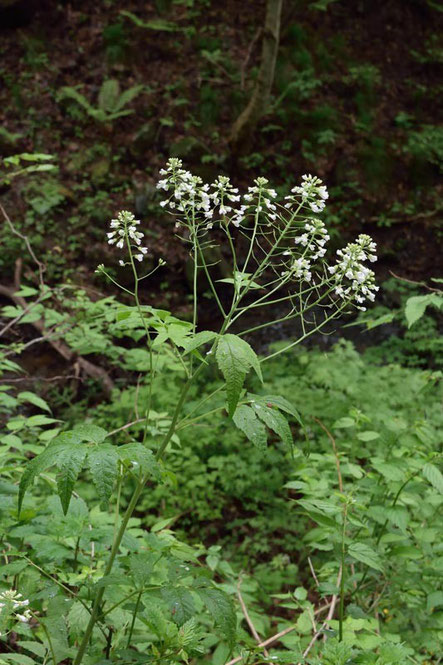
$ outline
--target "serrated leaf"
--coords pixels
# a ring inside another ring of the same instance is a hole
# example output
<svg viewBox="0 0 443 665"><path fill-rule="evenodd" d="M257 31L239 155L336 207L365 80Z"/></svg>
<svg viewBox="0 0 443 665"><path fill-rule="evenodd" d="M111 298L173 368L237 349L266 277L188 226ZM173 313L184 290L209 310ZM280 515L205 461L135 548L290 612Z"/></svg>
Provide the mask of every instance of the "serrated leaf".
<svg viewBox="0 0 443 665"><path fill-rule="evenodd" d="M78 602L74 602L71 607L68 616L68 621L71 635L82 636L89 622L90 614L86 608L82 603Z"/></svg>
<svg viewBox="0 0 443 665"><path fill-rule="evenodd" d="M212 616L216 625L217 625L232 648L236 639L236 630L237 624L235 608L231 599L226 593L221 590L216 588L205 587L197 589L199 595L209 612Z"/></svg>
<svg viewBox="0 0 443 665"><path fill-rule="evenodd" d="M104 444L89 449L88 454L88 464L92 477L95 486L100 500L101 508L106 510L117 476L117 471L118 455L115 447L109 444Z"/></svg>
<svg viewBox="0 0 443 665"><path fill-rule="evenodd" d="M280 437L281 441L287 445L291 450L293 445L293 437L288 423L284 415L275 408L263 403L254 403L253 408L258 417L273 431Z"/></svg>
<svg viewBox="0 0 443 665"><path fill-rule="evenodd" d="M29 657L22 654L14 654L2 653L0 656L0 662L2 661L6 663L16 663L19 665L37 665L35 660L34 660Z"/></svg>
<svg viewBox="0 0 443 665"><path fill-rule="evenodd" d="M433 304L434 300L434 294L428 294L423 296L414 296L409 298L406 303L405 310L405 316L408 323L408 328L411 328L413 324L417 322L423 315L428 305Z"/></svg>
<svg viewBox="0 0 443 665"><path fill-rule="evenodd" d="M57 465L59 469L59 473L57 479L57 487L64 515L68 512L73 489L84 462L87 452L87 447L78 443L77 446L70 447L59 454L57 460Z"/></svg>
<svg viewBox="0 0 443 665"><path fill-rule="evenodd" d="M18 498L18 512L20 516L23 499L28 488L32 483L37 475L41 473L51 466L56 463L58 457L65 447L72 444L63 440L56 444L53 442L39 455L27 462L24 471L20 480Z"/></svg>
<svg viewBox="0 0 443 665"><path fill-rule="evenodd" d="M348 554L357 560L369 566L370 567L383 572L383 566L379 554L373 549L365 543L359 542L354 542L349 546L348 550Z"/></svg>
<svg viewBox="0 0 443 665"><path fill-rule="evenodd" d="M287 413L291 415L298 421L300 425L303 425L300 415L296 409L288 400L283 397L276 395L260 395L248 394L248 396L257 401L259 401L276 408Z"/></svg>
<svg viewBox="0 0 443 665"><path fill-rule="evenodd" d="M258 418L256 412L250 407L246 405L242 405L237 408L233 416L233 422L247 437L255 446L261 450L265 450L267 446L267 434L266 429L262 423Z"/></svg>
<svg viewBox="0 0 443 665"><path fill-rule="evenodd" d="M433 487L443 494L443 476L438 467L431 463L428 463L423 466L422 472L424 476Z"/></svg>
<svg viewBox="0 0 443 665"><path fill-rule="evenodd" d="M138 588L143 588L148 582L151 576L155 564L158 560L158 554L151 552L140 552L142 553L131 554L129 560L129 566L135 582Z"/></svg>
<svg viewBox="0 0 443 665"><path fill-rule="evenodd" d="M393 506L385 508L385 514L387 519L393 524L405 532L409 521L409 514L407 508L403 506Z"/></svg>
<svg viewBox="0 0 443 665"><path fill-rule="evenodd" d="M252 367L262 381L262 377L260 364L257 356L252 348L246 341L235 335L231 334L225 334L219 338L216 351L216 357L217 363L226 381L226 388L228 407L228 413L232 417L237 405L246 375Z"/></svg>
<svg viewBox="0 0 443 665"><path fill-rule="evenodd" d="M198 348L204 344L209 343L217 337L217 333L210 331L205 330L198 333L185 345L184 350L183 356Z"/></svg>
<svg viewBox="0 0 443 665"><path fill-rule="evenodd" d="M51 411L49 406L43 399L31 392L26 391L18 393L18 399L22 402L28 402L40 408L49 412Z"/></svg>
<svg viewBox="0 0 443 665"><path fill-rule="evenodd" d="M74 427L73 433L77 436L83 441L99 444L104 440L107 435L107 431L98 426L91 424L82 424Z"/></svg>
<svg viewBox="0 0 443 665"><path fill-rule="evenodd" d="M187 621L196 613L194 601L190 592L187 588L180 586L175 587L162 587L162 595L170 611L170 617L178 626L182 626Z"/></svg>
<svg viewBox="0 0 443 665"><path fill-rule="evenodd" d="M139 466L144 474L148 473L157 480L160 480L162 475L162 469L153 452L149 449L139 442L133 442L117 447L118 454L121 460L135 463Z"/></svg>
<svg viewBox="0 0 443 665"><path fill-rule="evenodd" d="M39 657L44 658L47 651L47 648L42 643L34 641L20 641L18 644L20 647L32 652Z"/></svg>

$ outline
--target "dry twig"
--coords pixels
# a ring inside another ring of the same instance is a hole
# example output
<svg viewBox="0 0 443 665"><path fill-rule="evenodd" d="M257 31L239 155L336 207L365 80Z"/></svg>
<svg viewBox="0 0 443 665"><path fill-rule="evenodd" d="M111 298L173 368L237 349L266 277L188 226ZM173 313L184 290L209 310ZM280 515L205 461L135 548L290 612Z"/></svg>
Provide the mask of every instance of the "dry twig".
<svg viewBox="0 0 443 665"><path fill-rule="evenodd" d="M240 590L242 580L241 576L238 581L237 588L237 596L240 603L241 608L247 623L254 638L260 645L261 640L249 615L245 604ZM267 651L265 647L263 647L263 652L266 657L269 657L269 653Z"/></svg>

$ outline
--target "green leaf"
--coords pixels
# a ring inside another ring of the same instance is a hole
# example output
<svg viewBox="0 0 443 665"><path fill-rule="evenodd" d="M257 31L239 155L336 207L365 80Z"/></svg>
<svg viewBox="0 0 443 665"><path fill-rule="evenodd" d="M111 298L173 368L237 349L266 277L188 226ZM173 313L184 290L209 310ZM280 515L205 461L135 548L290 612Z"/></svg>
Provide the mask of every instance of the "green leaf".
<svg viewBox="0 0 443 665"><path fill-rule="evenodd" d="M365 543L359 542L354 542L349 546L348 550L348 554L357 560L369 566L370 567L383 572L383 566L379 554L373 549Z"/></svg>
<svg viewBox="0 0 443 665"><path fill-rule="evenodd" d="M188 589L182 586L173 587L169 586L162 588L162 595L169 608L171 614L170 618L179 626L181 626L192 617L196 614L194 603L192 596Z"/></svg>
<svg viewBox="0 0 443 665"><path fill-rule="evenodd" d="M124 461L136 463L141 469L144 474L148 473L157 480L160 480L162 475L162 469L155 457L153 451L147 448L141 442L132 442L117 448L118 456Z"/></svg>
<svg viewBox="0 0 443 665"><path fill-rule="evenodd" d="M58 444L54 441L39 455L30 460L26 465L24 471L20 480L18 498L18 512L20 516L23 499L28 488L32 483L37 475L38 475L54 464L55 464L59 456L66 446L73 445L69 442L62 439Z"/></svg>
<svg viewBox="0 0 443 665"><path fill-rule="evenodd" d="M0 662L11 663L16 663L19 665L37 665L35 660L31 659L31 658L22 654L10 654L2 653L0 656Z"/></svg>
<svg viewBox="0 0 443 665"><path fill-rule="evenodd" d="M405 314L408 324L408 328L409 328L422 317L428 305L433 305L441 309L443 299L439 295L431 293L423 296L414 296L409 298L406 303L405 310Z"/></svg>
<svg viewBox="0 0 443 665"><path fill-rule="evenodd" d="M178 26L174 23L163 19L157 19L146 22L141 19L131 12L126 10L121 10L120 14L130 19L133 23L139 27L156 31L160 31L173 32L179 30Z"/></svg>
<svg viewBox="0 0 443 665"><path fill-rule="evenodd" d="M187 343L184 348L184 355L185 355L196 349L202 345L210 342L217 337L217 333L210 331L205 330L198 333L189 341Z"/></svg>
<svg viewBox="0 0 443 665"><path fill-rule="evenodd" d="M374 431L365 431L357 434L357 438L361 441L366 442L374 440L380 437L380 434Z"/></svg>
<svg viewBox="0 0 443 665"><path fill-rule="evenodd" d="M303 425L300 415L293 405L289 401L283 397L275 395L256 395L248 393L248 397L261 402L269 406L274 407L291 415L298 421L300 425L304 426Z"/></svg>
<svg viewBox="0 0 443 665"><path fill-rule="evenodd" d="M87 609L82 603L78 602L74 602L71 607L67 618L69 623L70 633L74 636L82 636L89 622L90 614Z"/></svg>
<svg viewBox="0 0 443 665"><path fill-rule="evenodd" d="M384 509L386 517L390 522L405 532L409 521L409 514L407 508L403 506L391 506Z"/></svg>
<svg viewBox="0 0 443 665"><path fill-rule="evenodd" d="M352 418L348 417L343 417L338 420L333 424L333 428L339 428L337 429L345 428L349 428L354 426L356 421Z"/></svg>
<svg viewBox="0 0 443 665"><path fill-rule="evenodd" d="M47 649L42 643L34 641L21 641L18 643L20 647L32 652L39 657L44 658L47 651Z"/></svg>
<svg viewBox="0 0 443 665"><path fill-rule="evenodd" d="M232 417L238 402L246 375L252 367L262 381L262 377L260 364L257 356L252 348L246 341L235 335L231 334L227 334L220 337L217 345L216 354L216 359L219 367L226 381L226 389L228 405L228 413Z"/></svg>
<svg viewBox="0 0 443 665"><path fill-rule="evenodd" d="M49 412L51 411L48 405L45 400L44 400L38 396L31 392L24 391L18 394L18 399L22 402L28 402L40 408Z"/></svg>
<svg viewBox="0 0 443 665"><path fill-rule="evenodd" d="M42 426L47 424L51 424L56 422L60 422L59 420L52 418L50 418L44 415L37 414L37 415L27 418L26 422L27 426Z"/></svg>
<svg viewBox="0 0 443 665"><path fill-rule="evenodd" d="M236 637L236 615L234 605L230 597L223 591L214 587L215 588L201 588L197 589L199 595L215 622L226 638L232 648L235 643Z"/></svg>
<svg viewBox="0 0 443 665"><path fill-rule="evenodd" d="M273 431L279 436L282 442L286 444L291 450L293 446L293 439L290 427L284 415L279 411L271 406L267 406L270 402L268 404L264 403L254 403L253 408L257 416Z"/></svg>
<svg viewBox="0 0 443 665"><path fill-rule="evenodd" d="M117 475L117 469L118 455L115 447L109 444L105 444L88 449L88 465L91 472L92 478L100 500L101 507L104 511L107 507Z"/></svg>
<svg viewBox="0 0 443 665"><path fill-rule="evenodd" d="M143 91L144 85L140 84L132 87L122 92L116 103L115 107L115 111L119 111L125 107L128 104L137 96Z"/></svg>
<svg viewBox="0 0 443 665"><path fill-rule="evenodd" d="M75 483L83 465L87 452L87 447L83 445L79 444L62 451L58 456L57 461L57 465L59 469L59 473L57 479L57 487L63 511L65 515L68 511L72 493Z"/></svg>
<svg viewBox="0 0 443 665"><path fill-rule="evenodd" d="M99 444L104 440L107 435L107 431L102 428L95 425L89 424L82 424L74 427L73 433L79 437L83 441Z"/></svg>
<svg viewBox="0 0 443 665"><path fill-rule="evenodd" d="M131 554L129 560L129 564L132 575L137 586L140 589L147 585L152 574L155 565L158 560L158 554L153 552L139 552L141 553Z"/></svg>
<svg viewBox="0 0 443 665"><path fill-rule="evenodd" d="M267 446L267 433L265 428L258 418L256 412L250 407L246 405L240 405L235 411L233 417L233 421L237 428L241 430L254 445L261 450L265 450Z"/></svg>
<svg viewBox="0 0 443 665"><path fill-rule="evenodd" d="M108 79L103 82L100 88L98 99L98 105L101 110L107 113L115 112L117 102L120 95L120 89L119 82L115 79Z"/></svg>
<svg viewBox="0 0 443 665"><path fill-rule="evenodd" d="M438 607L443 607L443 591L436 590L438 591L431 592L427 598L427 607L428 611L432 611Z"/></svg>
<svg viewBox="0 0 443 665"><path fill-rule="evenodd" d="M443 494L443 476L438 467L430 463L428 463L423 466L422 472L424 476L433 487Z"/></svg>

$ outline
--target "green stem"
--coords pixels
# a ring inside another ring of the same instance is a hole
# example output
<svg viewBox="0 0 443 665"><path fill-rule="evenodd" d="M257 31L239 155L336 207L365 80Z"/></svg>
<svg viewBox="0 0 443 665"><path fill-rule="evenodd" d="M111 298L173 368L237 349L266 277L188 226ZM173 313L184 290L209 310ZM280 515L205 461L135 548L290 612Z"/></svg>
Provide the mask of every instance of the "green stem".
<svg viewBox="0 0 443 665"><path fill-rule="evenodd" d="M53 665L57 665L57 661L58 662L56 658L55 653L51 639L50 634L47 628L43 622L39 622L41 623L39 624L42 628L48 641L49 647L51 654L53 662Z"/></svg>
<svg viewBox="0 0 443 665"><path fill-rule="evenodd" d="M346 528L347 514L348 504L346 503L344 508L343 519L342 537L341 548L341 567L340 590L339 618L339 641L341 642L343 639L344 606L345 594L345 544Z"/></svg>
<svg viewBox="0 0 443 665"><path fill-rule="evenodd" d="M110 574L123 537L130 519L146 482L144 477L138 484L129 503L124 515L116 537L114 541L106 567L104 573L104 577ZM105 590L104 586L98 590L93 604L90 618L86 628L76 656L72 665L79 665L82 661L94 627L98 619L99 612Z"/></svg>
<svg viewBox="0 0 443 665"><path fill-rule="evenodd" d="M131 645L131 641L135 623L140 603L143 590L138 593L138 594L134 610L131 624L128 637L127 644L127 648L129 649Z"/></svg>

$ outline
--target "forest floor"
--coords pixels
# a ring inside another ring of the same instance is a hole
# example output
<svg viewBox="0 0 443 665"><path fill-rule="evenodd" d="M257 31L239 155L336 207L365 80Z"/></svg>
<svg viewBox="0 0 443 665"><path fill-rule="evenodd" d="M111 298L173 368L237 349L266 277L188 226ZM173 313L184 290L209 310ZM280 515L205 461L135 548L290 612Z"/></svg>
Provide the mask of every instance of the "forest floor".
<svg viewBox="0 0 443 665"><path fill-rule="evenodd" d="M167 268L145 293L156 305L187 307L186 252L175 239L171 224L158 205L155 183L158 171L170 155L181 157L187 167L208 178L226 171L241 188L260 174L286 189L307 172L319 174L332 192L325 220L337 240L365 231L373 235L381 248L378 278L385 279L390 271L417 281L437 275L441 253L441 169L443 161L443 131L436 123L441 105L443 51L439 35L443 14L426 0L337 0L323 12L312 7L326 2L285 2L281 43L271 107L259 126L249 154L232 156L227 139L231 125L248 100L260 55L260 33L264 12L264 2L145 2L141 0L63 3L47 0L2 10L0 53L0 152L4 156L22 152L42 152L54 155L59 170L43 179L17 179L2 189L2 202L17 226L30 237L52 280L69 279L79 284L94 285L96 264L116 262L104 239L109 219L119 208L135 209L146 227L153 258L167 260ZM102 122L82 105L64 95L64 87L75 88L95 110L103 80L117 79L121 90L143 86L127 107L129 115ZM14 260L24 251L16 239L6 238L0 265L0 281L10 283ZM122 8L147 25L136 25Z"/></svg>

